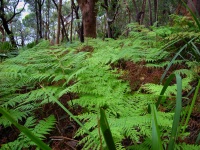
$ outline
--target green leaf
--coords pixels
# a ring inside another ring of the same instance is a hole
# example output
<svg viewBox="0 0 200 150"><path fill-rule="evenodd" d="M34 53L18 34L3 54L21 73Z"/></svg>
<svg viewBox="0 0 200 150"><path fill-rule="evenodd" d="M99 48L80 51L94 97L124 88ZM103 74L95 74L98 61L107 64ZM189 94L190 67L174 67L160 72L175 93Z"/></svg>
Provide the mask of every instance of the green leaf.
<svg viewBox="0 0 200 150"><path fill-rule="evenodd" d="M166 75L168 71L172 65L175 61L176 59L185 48L187 48L188 44L189 44L196 38L194 38L192 39L185 44L185 45L180 48L180 49L176 54L168 65L166 69L165 70L165 71L162 75L161 80L160 78L160 82L162 82Z"/></svg>
<svg viewBox="0 0 200 150"><path fill-rule="evenodd" d="M156 104L156 108L158 108L159 105L163 96L169 85L172 80L175 76L175 74L171 74L166 81L162 89L157 102Z"/></svg>
<svg viewBox="0 0 200 150"><path fill-rule="evenodd" d="M200 133L199 133L196 141L195 144L198 144L200 141Z"/></svg>
<svg viewBox="0 0 200 150"><path fill-rule="evenodd" d="M101 128L106 144L107 144L107 148L110 150L116 150L114 142L110 128L107 120L105 112L103 108L100 108L100 124Z"/></svg>
<svg viewBox="0 0 200 150"><path fill-rule="evenodd" d="M160 133L158 125L158 120L157 122L158 118L157 120L158 116L157 118L157 112L156 108L154 104L151 104L151 108L152 122L152 149L155 150L163 150L162 143L160 137Z"/></svg>
<svg viewBox="0 0 200 150"><path fill-rule="evenodd" d="M180 120L182 105L182 85L181 76L177 74L176 75L177 91L176 101L176 105L174 117L173 122L171 135L168 147L168 150L173 150L175 146L175 141L178 135L178 133L177 133Z"/></svg>
<svg viewBox="0 0 200 150"><path fill-rule="evenodd" d="M200 81L199 79L198 84L196 87L194 95L191 103L187 117L184 125L182 133L184 133L186 128L186 127L188 124L192 111L194 107L195 102L197 98L200 86Z"/></svg>

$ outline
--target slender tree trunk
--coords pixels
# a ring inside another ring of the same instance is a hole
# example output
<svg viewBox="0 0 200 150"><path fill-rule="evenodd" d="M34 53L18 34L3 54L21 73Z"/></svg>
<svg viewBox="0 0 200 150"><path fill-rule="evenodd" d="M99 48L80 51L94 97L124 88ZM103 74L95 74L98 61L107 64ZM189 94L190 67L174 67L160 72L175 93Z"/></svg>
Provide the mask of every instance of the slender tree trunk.
<svg viewBox="0 0 200 150"><path fill-rule="evenodd" d="M38 2L39 1L35 0L35 6L36 20L37 28L36 39L36 43L38 43L39 39L39 21L38 17L39 19L38 14Z"/></svg>
<svg viewBox="0 0 200 150"><path fill-rule="evenodd" d="M79 40L82 42L84 42L83 28L82 23L79 22L77 23L78 27L77 34L78 32ZM71 0L72 4L76 17L76 19L80 19L78 11L79 10L79 6L76 6L74 2L74 0Z"/></svg>
<svg viewBox="0 0 200 150"><path fill-rule="evenodd" d="M71 0L71 23L70 36L70 43L72 43L72 37L73 23L73 1Z"/></svg>
<svg viewBox="0 0 200 150"><path fill-rule="evenodd" d="M78 0L78 3L80 7L82 13L83 27L84 33L84 37L87 37L96 38L97 34L96 33L96 21L97 11L96 4L97 0Z"/></svg>
<svg viewBox="0 0 200 150"><path fill-rule="evenodd" d="M141 15L140 24L144 24L143 23L145 12L146 4L146 0L143 0L142 8L141 12L143 12Z"/></svg>
<svg viewBox="0 0 200 150"><path fill-rule="evenodd" d="M61 14L62 4L62 0L59 0L58 11L58 19L57 32L56 44L59 44L60 36L60 26Z"/></svg>
<svg viewBox="0 0 200 150"><path fill-rule="evenodd" d="M158 0L154 0L154 22L158 22Z"/></svg>
<svg viewBox="0 0 200 150"><path fill-rule="evenodd" d="M50 21L50 0L47 0L47 24L46 28L47 32L47 39L50 39L50 31L49 27Z"/></svg>
<svg viewBox="0 0 200 150"><path fill-rule="evenodd" d="M114 38L114 24L113 24L116 18L119 8L118 1L116 0L112 0L109 2L108 0L104 0L104 5L102 5L105 9L106 10L107 26L107 30L108 38Z"/></svg>
<svg viewBox="0 0 200 150"><path fill-rule="evenodd" d="M61 18L62 29L65 35L67 41L69 41L67 30L66 30L63 17L61 13L60 20ZM56 0L52 0L57 10L58 13L58 6L55 1Z"/></svg>
<svg viewBox="0 0 200 150"><path fill-rule="evenodd" d="M45 19L46 21L44 23L45 30L44 34L44 38L47 40L49 40L49 31L50 33L49 28L49 22L50 18L49 18L50 4L50 0L47 0L46 3L46 17L44 13L44 15L46 18Z"/></svg>
<svg viewBox="0 0 200 150"><path fill-rule="evenodd" d="M84 31L83 22L82 20L80 31L80 41L83 42L84 42Z"/></svg>
<svg viewBox="0 0 200 150"><path fill-rule="evenodd" d="M136 22L138 19L137 17L139 13L137 5L135 0L132 0L135 11L136 14L135 17Z"/></svg>
<svg viewBox="0 0 200 150"><path fill-rule="evenodd" d="M39 23L39 38L42 39L43 38L42 29L42 21L43 23L42 18L42 5L41 4L37 5L39 6L38 9L39 10L38 13L39 11L38 15L39 19L38 17Z"/></svg>
<svg viewBox="0 0 200 150"><path fill-rule="evenodd" d="M11 45L12 43L13 48L17 48L17 46L16 42L14 38L13 32L9 29L8 24L8 23L5 18L1 18L3 27L4 27L5 32L6 32L10 39Z"/></svg>
<svg viewBox="0 0 200 150"><path fill-rule="evenodd" d="M126 0L124 0L124 4L126 5L126 10L128 13L128 23L132 22L131 21L131 13L130 9ZM126 36L128 36L129 32L129 30L126 31Z"/></svg>
<svg viewBox="0 0 200 150"><path fill-rule="evenodd" d="M148 0L149 6L149 25L152 26L153 25L152 14L151 0Z"/></svg>
<svg viewBox="0 0 200 150"><path fill-rule="evenodd" d="M4 42L5 40L5 34L4 29L1 25L0 27L0 31L2 35L2 40L0 41Z"/></svg>
<svg viewBox="0 0 200 150"><path fill-rule="evenodd" d="M61 17L61 21L64 34L67 41L69 41L67 30L66 30L63 18L62 14L60 17Z"/></svg>
<svg viewBox="0 0 200 150"><path fill-rule="evenodd" d="M20 32L21 40L21 46L23 47L25 45L25 41L22 29Z"/></svg>

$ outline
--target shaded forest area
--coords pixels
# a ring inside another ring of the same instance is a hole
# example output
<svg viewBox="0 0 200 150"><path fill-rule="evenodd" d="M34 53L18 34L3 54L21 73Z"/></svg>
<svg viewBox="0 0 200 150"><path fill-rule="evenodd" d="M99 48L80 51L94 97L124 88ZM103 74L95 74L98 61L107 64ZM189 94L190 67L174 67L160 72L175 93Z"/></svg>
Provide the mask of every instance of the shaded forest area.
<svg viewBox="0 0 200 150"><path fill-rule="evenodd" d="M1 60L0 65L0 150L37 149L52 150L108 150L133 150L137 149L148 150L200 150L200 144L200 54L200 0L92 0L0 0L0 56Z"/></svg>

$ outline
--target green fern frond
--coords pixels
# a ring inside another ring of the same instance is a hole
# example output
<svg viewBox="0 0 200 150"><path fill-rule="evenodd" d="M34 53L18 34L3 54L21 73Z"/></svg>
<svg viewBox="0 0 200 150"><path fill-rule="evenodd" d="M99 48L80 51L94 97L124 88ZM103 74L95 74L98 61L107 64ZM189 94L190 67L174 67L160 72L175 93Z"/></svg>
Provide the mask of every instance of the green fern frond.
<svg viewBox="0 0 200 150"><path fill-rule="evenodd" d="M15 118L16 121L22 121L22 119L27 117L28 116L30 112L28 111L22 111L11 109L10 110L6 110L10 113L11 117L12 115L14 119ZM4 115L0 117L0 124L4 126L5 127L7 127L11 125L11 122L9 120L8 121Z"/></svg>
<svg viewBox="0 0 200 150"><path fill-rule="evenodd" d="M199 150L200 149L200 145L191 145L184 143L180 143L182 144L177 144L175 147L176 150L189 150L187 149L192 150Z"/></svg>
<svg viewBox="0 0 200 150"><path fill-rule="evenodd" d="M49 134L49 133L54 127L56 120L54 116L52 115L50 116L44 120L39 121L39 122L36 126L36 119L32 117L27 118L26 122L25 122L24 126L28 127L32 132L34 135L43 140L44 138L45 140L45 135ZM18 150L21 149L26 148L30 148L31 146L35 146L37 145L33 142L26 136L22 133L20 133L19 137L15 141L4 144L3 145L0 149L3 150L7 150L9 148Z"/></svg>

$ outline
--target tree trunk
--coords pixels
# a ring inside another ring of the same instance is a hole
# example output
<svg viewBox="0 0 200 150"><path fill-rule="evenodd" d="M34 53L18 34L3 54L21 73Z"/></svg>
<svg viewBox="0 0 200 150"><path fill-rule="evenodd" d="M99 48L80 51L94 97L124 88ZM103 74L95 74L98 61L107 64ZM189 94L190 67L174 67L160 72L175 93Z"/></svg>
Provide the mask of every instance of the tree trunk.
<svg viewBox="0 0 200 150"><path fill-rule="evenodd" d="M38 7L39 5L38 9L39 9L38 13L39 27L39 39L42 39L43 38L42 29L42 7L39 3Z"/></svg>
<svg viewBox="0 0 200 150"><path fill-rule="evenodd" d="M42 7L44 3L44 0L40 0L36 1L38 2L38 14L39 28L39 38L42 39L43 37L43 28L42 23L43 25L42 14Z"/></svg>
<svg viewBox="0 0 200 150"><path fill-rule="evenodd" d="M63 31L67 41L69 41L68 34L65 27L64 20L62 14L60 16L62 27L62 29ZM55 1L56 0L52 0L57 10L58 13L58 6Z"/></svg>
<svg viewBox="0 0 200 150"><path fill-rule="evenodd" d="M9 29L8 24L8 23L5 18L1 18L2 20L2 24L4 28L5 32L6 32L10 39L11 44L13 48L17 48L17 46L16 42L14 38L14 36L11 30Z"/></svg>
<svg viewBox="0 0 200 150"><path fill-rule="evenodd" d="M87 37L96 38L97 34L96 33L96 23L97 9L95 5L96 5L97 0L78 0L78 3L80 7L82 15L83 23L84 37Z"/></svg>
<svg viewBox="0 0 200 150"><path fill-rule="evenodd" d="M152 14L151 0L148 0L149 6L149 25L152 26L153 25Z"/></svg>
<svg viewBox="0 0 200 150"><path fill-rule="evenodd" d="M73 23L73 1L71 0L71 23L70 36L70 43L72 43L72 37Z"/></svg>
<svg viewBox="0 0 200 150"><path fill-rule="evenodd" d="M145 12L146 4L146 0L143 0L142 8L141 12L142 12L140 19L140 24L144 24L143 23Z"/></svg>
<svg viewBox="0 0 200 150"><path fill-rule="evenodd" d="M39 1L35 0L35 6L36 20L37 28L36 39L36 43L38 43L39 39L39 21L38 17L39 19L38 14L38 2Z"/></svg>
<svg viewBox="0 0 200 150"><path fill-rule="evenodd" d="M50 32L49 28L50 18L49 19L50 13L50 0L47 0L46 3L46 8L47 6L46 13L46 17L45 28L45 32L44 36L46 40L49 40L49 36Z"/></svg>
<svg viewBox="0 0 200 150"><path fill-rule="evenodd" d="M158 0L154 0L154 22L157 22L158 20Z"/></svg>
<svg viewBox="0 0 200 150"><path fill-rule="evenodd" d="M77 24L78 28L77 31L79 38L80 41L83 42L84 42L83 28L82 23L78 22ZM74 0L71 0L75 14L77 20L78 19L79 20L80 19L78 11L79 10L79 6L76 6L74 2Z"/></svg>
<svg viewBox="0 0 200 150"><path fill-rule="evenodd" d="M2 35L2 40L0 41L4 42L5 40L5 34L4 29L1 25L0 27L0 31Z"/></svg>
<svg viewBox="0 0 200 150"><path fill-rule="evenodd" d="M136 14L135 17L137 22L138 17L137 19L137 17L139 13L137 5L135 0L132 0L133 4Z"/></svg>
<svg viewBox="0 0 200 150"><path fill-rule="evenodd" d="M109 1L108 0L104 0L104 4L101 6L105 8L106 12L107 28L107 29L108 38L115 38L114 35L114 27L115 27L113 23L114 23L115 20L118 13L119 7L118 2L117 0L113 0Z"/></svg>
<svg viewBox="0 0 200 150"><path fill-rule="evenodd" d="M60 36L60 28L61 14L62 4L62 0L59 0L58 11L58 19L57 32L56 44L59 44Z"/></svg>

